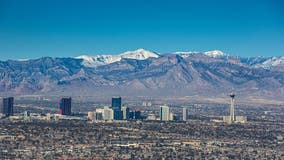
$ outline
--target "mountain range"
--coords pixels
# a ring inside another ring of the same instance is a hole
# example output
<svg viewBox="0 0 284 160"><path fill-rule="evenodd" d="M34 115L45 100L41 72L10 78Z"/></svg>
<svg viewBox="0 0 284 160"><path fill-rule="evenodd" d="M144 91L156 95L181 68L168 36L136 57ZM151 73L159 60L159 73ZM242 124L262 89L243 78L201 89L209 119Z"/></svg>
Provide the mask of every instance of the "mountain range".
<svg viewBox="0 0 284 160"><path fill-rule="evenodd" d="M121 95L134 96L171 96L175 97L184 96L203 96L214 97L223 96L233 92L245 97L257 97L273 99L284 99L284 57L246 57L232 56L217 50L205 52L178 52L161 54L141 49L133 51L128 51L121 54L95 55L92 56L86 55L70 58L59 58L45 57L37 59L25 60L16 60L0 61L0 82L1 96L10 95L33 95L37 94L44 95L90 95L94 96L98 95L103 96Z"/></svg>

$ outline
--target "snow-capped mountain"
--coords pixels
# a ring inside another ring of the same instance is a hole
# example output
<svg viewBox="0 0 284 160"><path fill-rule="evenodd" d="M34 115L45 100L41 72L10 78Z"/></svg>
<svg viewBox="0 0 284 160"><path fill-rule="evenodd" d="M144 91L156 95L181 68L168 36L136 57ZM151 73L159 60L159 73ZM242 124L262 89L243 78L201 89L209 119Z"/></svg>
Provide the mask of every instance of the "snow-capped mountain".
<svg viewBox="0 0 284 160"><path fill-rule="evenodd" d="M144 60L150 58L158 58L160 55L154 52L142 49L137 49L139 50L131 51L127 51L123 53L119 54L115 54L97 55L82 55L74 58L79 59L83 59L83 60L82 64L87 67L93 67L110 64L116 62L120 61L123 59L129 59ZM199 52L174 52L171 54L176 54L184 58L189 56L193 54L200 54L198 53L204 54L210 57L216 58L220 58L225 56L229 56L229 55L218 50L213 50L215 51Z"/></svg>
<svg viewBox="0 0 284 160"><path fill-rule="evenodd" d="M140 60L144 60L152 57L153 58L158 58L159 56L160 55L154 52L152 52L142 49L137 49L139 50L132 51L128 51L122 54L121 55L122 58L133 59Z"/></svg>
<svg viewBox="0 0 284 160"><path fill-rule="evenodd" d="M129 59L144 60L150 58L158 58L159 56L159 54L142 49L137 49L139 50L132 51L128 51L121 54L115 55L93 55L95 56L82 55L74 58L79 59L83 59L82 65L89 67L94 67L102 65L105 65L120 61L123 59Z"/></svg>
<svg viewBox="0 0 284 160"><path fill-rule="evenodd" d="M193 54L205 54L207 56L215 58L228 57L229 55L221 51L217 50L212 50L214 51L201 52L191 51L187 52L183 52L179 51L180 52L176 52L172 53L175 54L179 55L184 58L187 57L188 57Z"/></svg>
<svg viewBox="0 0 284 160"><path fill-rule="evenodd" d="M234 59L235 60L239 60L240 62L252 67L257 68L271 69L274 67L284 64L284 57L261 57L263 56L255 57L246 57L232 56L219 50L212 50L214 51L199 52L195 51L181 52L183 51L175 52L174 52L170 54L175 54L180 56L184 58L191 56L195 54L203 54L209 57L226 60ZM82 55L74 58L79 59L83 59L82 65L86 66L87 67L94 67L111 64L112 63L120 61L123 59L145 60L149 58L159 58L160 56L159 54L147 50L141 49L137 49L139 50L131 51L127 51L123 53L119 54L115 54L95 55Z"/></svg>
<svg viewBox="0 0 284 160"><path fill-rule="evenodd" d="M87 67L94 67L102 65L105 65L116 62L121 60L121 57L117 55L96 55L92 56L86 55L82 55L74 58L79 59L83 59L82 65L86 66Z"/></svg>
<svg viewBox="0 0 284 160"><path fill-rule="evenodd" d="M214 51L210 51L204 52L204 54L210 57L216 58L221 57L229 56L229 55L221 51L217 50L212 50Z"/></svg>
<svg viewBox="0 0 284 160"><path fill-rule="evenodd" d="M270 69L276 66L282 65L283 64L284 66L284 57L272 57L263 62L254 66L257 68L259 68Z"/></svg>
<svg viewBox="0 0 284 160"><path fill-rule="evenodd" d="M237 57L241 62L248 65L248 66L252 66L256 67L254 66L261 64L270 58L268 57L259 56L255 57Z"/></svg>
<svg viewBox="0 0 284 160"><path fill-rule="evenodd" d="M188 52L177 51L179 52L173 52L173 54L176 54L184 58L188 57L193 54L197 54L201 52L190 51Z"/></svg>
<svg viewBox="0 0 284 160"><path fill-rule="evenodd" d="M25 94L29 93L36 94L60 94L65 93L93 95L118 95L122 94L134 96L135 95L168 95L166 96L179 95L183 96L190 95L223 95L233 88L242 93L243 96L249 95L262 96L271 98L276 97L283 99L284 91L284 57L244 57L230 56L220 51L202 52L176 52L172 54L163 54L159 55L152 52L141 49L134 51L130 51L117 55L80 56L76 58L58 58L46 57L24 61L12 60L4 61L0 61L0 88L3 94ZM272 68L268 70L263 69L263 65L271 66ZM89 67L97 66L95 69ZM189 56L185 58L182 56Z"/></svg>

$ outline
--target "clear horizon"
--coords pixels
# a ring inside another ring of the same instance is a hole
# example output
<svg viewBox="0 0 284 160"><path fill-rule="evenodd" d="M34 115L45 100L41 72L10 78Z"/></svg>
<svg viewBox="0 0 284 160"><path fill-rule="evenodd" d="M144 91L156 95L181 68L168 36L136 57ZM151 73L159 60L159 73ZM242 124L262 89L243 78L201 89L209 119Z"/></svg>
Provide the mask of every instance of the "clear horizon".
<svg viewBox="0 0 284 160"><path fill-rule="evenodd" d="M57 58L74 58L85 55L87 56L104 55L117 55L122 54L126 52L129 52L127 51L123 51L125 52L117 53L97 53L83 54L77 55L70 57L72 56L61 57L63 56L44 56L32 58L26 58L10 59L0 59L0 61L9 61L7 60L23 61L35 59L38 59L46 57ZM208 51L174 51L170 53L161 53L145 49L141 48L137 48L139 49L132 50L130 51L135 51L141 49L155 53L160 54L158 55L170 54L174 54L176 52L188 52L203 53ZM220 51L231 56L244 57L242 58L249 57L258 57L256 56L240 56L236 54L232 54L224 52L220 50L209 50L212 51ZM257 55L260 57L284 57L282 56L269 56Z"/></svg>
<svg viewBox="0 0 284 160"><path fill-rule="evenodd" d="M84 0L86 1L66 0L59 1L53 0L28 0L24 1L18 0L0 0L0 60L33 59L43 57L74 57L85 54L87 55L100 54L117 54L142 48L151 51L159 53L170 53L178 51L195 51L202 52L214 50L218 50L231 55L246 57L265 56L284 56L284 2L277 0L269 0L247 1L242 0L233 2L224 0L211 1L175 0L177 1L163 0L158 0L154 1L146 0L124 0L120 1L110 0Z"/></svg>

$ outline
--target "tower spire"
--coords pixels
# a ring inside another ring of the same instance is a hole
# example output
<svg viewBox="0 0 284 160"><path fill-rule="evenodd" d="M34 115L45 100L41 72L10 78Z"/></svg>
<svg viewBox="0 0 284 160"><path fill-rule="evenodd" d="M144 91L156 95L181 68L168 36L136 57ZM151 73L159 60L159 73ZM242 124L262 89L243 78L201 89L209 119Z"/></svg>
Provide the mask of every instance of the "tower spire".
<svg viewBox="0 0 284 160"><path fill-rule="evenodd" d="M231 100L230 113L230 118L231 122L234 122L235 120L234 108L235 98L235 94L231 93L233 94L230 94Z"/></svg>

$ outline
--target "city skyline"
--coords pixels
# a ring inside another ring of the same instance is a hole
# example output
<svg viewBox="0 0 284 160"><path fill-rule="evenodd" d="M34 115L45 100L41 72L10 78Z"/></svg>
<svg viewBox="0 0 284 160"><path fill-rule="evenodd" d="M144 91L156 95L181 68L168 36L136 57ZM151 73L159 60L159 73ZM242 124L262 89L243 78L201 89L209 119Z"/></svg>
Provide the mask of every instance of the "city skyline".
<svg viewBox="0 0 284 160"><path fill-rule="evenodd" d="M214 1L204 0L197 1L191 0L80 0L0 0L0 91L0 100L0 159L174 159L282 159L284 155L284 47L284 2L279 0L237 1L218 0Z"/></svg>
<svg viewBox="0 0 284 160"><path fill-rule="evenodd" d="M181 0L177 1L130 1L126 0L122 2L112 1L86 1L82 2L76 1L35 1L31 0L23 2L2 0L0 3L1 8L0 17L0 49L1 60L14 59L23 59L27 58L32 59L48 56L53 57L74 57L83 54L121 53L125 51L143 48L160 53L168 53L178 51L197 51L202 52L212 50L219 50L233 55L244 56L282 56L284 48L282 44L284 31L283 14L283 2L275 0L271 1L266 0L258 1L241 1L231 2L220 0L216 2L204 1L185 1Z"/></svg>

